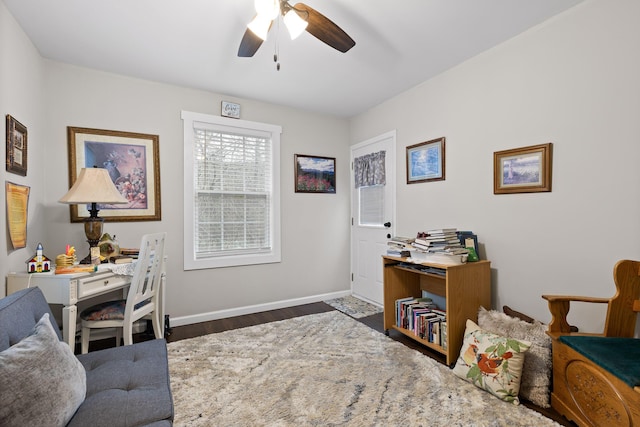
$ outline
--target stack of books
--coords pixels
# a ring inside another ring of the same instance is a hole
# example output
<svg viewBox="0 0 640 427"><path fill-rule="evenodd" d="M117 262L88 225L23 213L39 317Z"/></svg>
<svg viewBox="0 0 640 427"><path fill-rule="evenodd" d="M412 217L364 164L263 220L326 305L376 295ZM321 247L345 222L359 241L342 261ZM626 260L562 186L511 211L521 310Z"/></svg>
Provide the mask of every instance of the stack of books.
<svg viewBox="0 0 640 427"><path fill-rule="evenodd" d="M456 255L467 254L468 250L462 245L458 236L456 228L446 228L448 229L427 230L429 231L419 233L413 244L414 248L429 253L434 253Z"/></svg>
<svg viewBox="0 0 640 427"><path fill-rule="evenodd" d="M417 262L429 262L447 265L456 265L465 263L467 259L469 251L461 243L456 228L447 228L445 229L437 229L420 232L414 240L411 258L417 260Z"/></svg>
<svg viewBox="0 0 640 427"><path fill-rule="evenodd" d="M134 259L138 259L139 249L137 248L120 248L120 252L119 255L129 257Z"/></svg>
<svg viewBox="0 0 640 427"><path fill-rule="evenodd" d="M109 262L115 264L122 264L129 263L133 262L133 258L131 256L125 255L118 255L116 256L112 256L109 258Z"/></svg>
<svg viewBox="0 0 640 427"><path fill-rule="evenodd" d="M412 245L415 239L411 238L395 236L395 237L390 238L387 242L388 247L387 251L387 255L399 257L410 257L410 250L412 249Z"/></svg>

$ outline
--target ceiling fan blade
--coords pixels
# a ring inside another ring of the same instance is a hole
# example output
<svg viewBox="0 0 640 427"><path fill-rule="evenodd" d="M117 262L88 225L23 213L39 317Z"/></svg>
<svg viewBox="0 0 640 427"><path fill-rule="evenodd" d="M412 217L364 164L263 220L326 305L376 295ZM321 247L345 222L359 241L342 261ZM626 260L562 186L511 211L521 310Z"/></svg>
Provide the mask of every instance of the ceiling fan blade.
<svg viewBox="0 0 640 427"><path fill-rule="evenodd" d="M332 21L314 9L302 3L298 3L293 7L299 11L304 11L299 15L309 23L305 30L321 41L341 52L346 52L354 46L355 42L351 37ZM305 19L305 14L309 16Z"/></svg>
<svg viewBox="0 0 640 427"><path fill-rule="evenodd" d="M263 42L264 41L250 30L248 28L245 32L240 44L238 51L238 57L252 57L256 52Z"/></svg>

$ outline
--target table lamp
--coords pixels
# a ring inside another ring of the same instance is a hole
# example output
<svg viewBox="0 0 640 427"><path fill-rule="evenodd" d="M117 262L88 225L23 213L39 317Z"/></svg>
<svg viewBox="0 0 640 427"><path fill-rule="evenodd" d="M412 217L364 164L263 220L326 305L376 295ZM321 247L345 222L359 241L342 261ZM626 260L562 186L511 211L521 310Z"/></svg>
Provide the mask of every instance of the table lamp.
<svg viewBox="0 0 640 427"><path fill-rule="evenodd" d="M84 264L92 263L92 256L95 252L102 234L104 218L98 217L98 211L97 204L123 204L128 202L119 192L109 175L107 169L94 167L92 168L82 168L74 184L64 196L59 201L60 203L71 204L90 204L91 208L89 210L90 216L84 220L85 235L90 246L90 255L80 262ZM99 264L99 248L97 254Z"/></svg>

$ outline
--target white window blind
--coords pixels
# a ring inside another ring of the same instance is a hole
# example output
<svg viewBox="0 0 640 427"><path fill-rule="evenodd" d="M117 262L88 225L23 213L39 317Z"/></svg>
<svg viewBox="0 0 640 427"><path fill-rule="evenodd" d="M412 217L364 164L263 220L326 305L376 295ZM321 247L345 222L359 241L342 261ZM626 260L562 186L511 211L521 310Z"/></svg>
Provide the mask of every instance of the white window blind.
<svg viewBox="0 0 640 427"><path fill-rule="evenodd" d="M384 185L373 185L371 186L363 186L358 188L360 212L359 213L359 224L366 226L383 226L385 213L384 211L385 201L384 199L385 191Z"/></svg>
<svg viewBox="0 0 640 427"><path fill-rule="evenodd" d="M209 116L209 120L203 120L200 116L189 125L185 119L185 147L190 146L191 162L185 161L185 180L189 174L193 185L189 191L193 198L188 202L192 207L190 219L185 208L185 223L191 222L189 257L185 246L185 268L191 265L195 268L206 268L219 266L240 265L279 261L279 183L275 169L279 144L279 127L248 122ZM265 125L273 128L262 129Z"/></svg>
<svg viewBox="0 0 640 427"><path fill-rule="evenodd" d="M195 220L199 228L195 235L196 257L217 255L235 251L258 250L269 250L271 246L269 223L270 205L270 196L272 184L270 138L251 136L195 128L195 162L197 166L196 181L196 199Z"/></svg>

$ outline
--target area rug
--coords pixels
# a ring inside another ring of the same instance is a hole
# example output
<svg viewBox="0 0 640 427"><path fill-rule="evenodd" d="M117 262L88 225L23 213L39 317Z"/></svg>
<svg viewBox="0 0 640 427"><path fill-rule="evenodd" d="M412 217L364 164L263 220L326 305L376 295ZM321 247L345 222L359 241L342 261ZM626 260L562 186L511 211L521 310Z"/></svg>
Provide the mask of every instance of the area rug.
<svg viewBox="0 0 640 427"><path fill-rule="evenodd" d="M346 314L354 318L361 318L384 312L382 308L364 301L353 296L349 295L349 296L324 301L325 303Z"/></svg>
<svg viewBox="0 0 640 427"><path fill-rule="evenodd" d="M453 375L450 369L337 311L331 311L168 343L169 365L175 409L174 426L445 426L559 426L555 422L523 406L504 402Z"/></svg>

